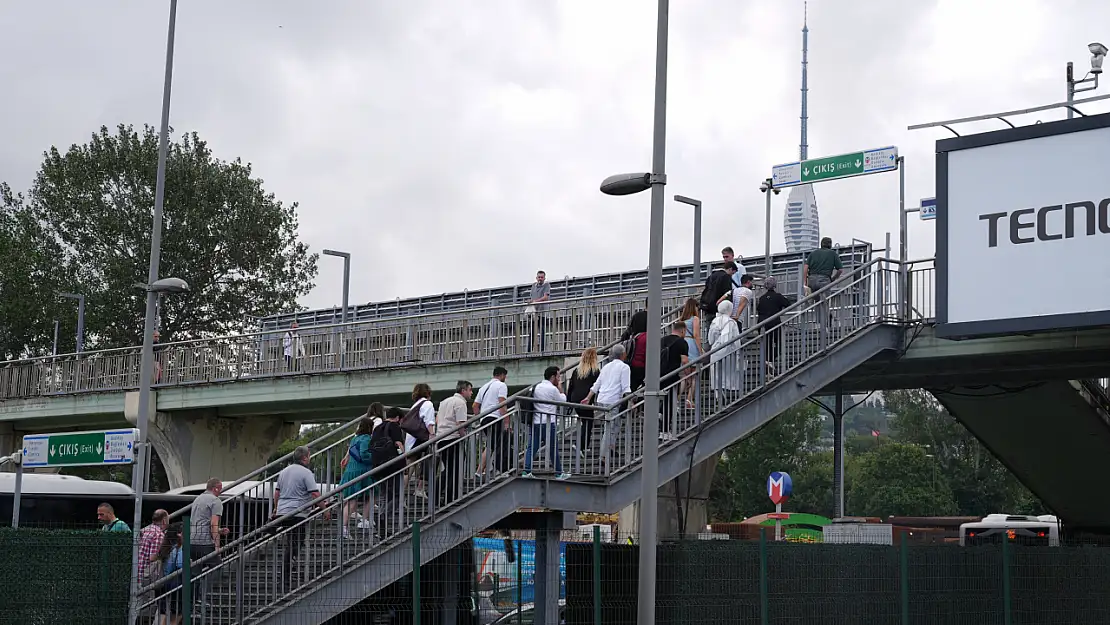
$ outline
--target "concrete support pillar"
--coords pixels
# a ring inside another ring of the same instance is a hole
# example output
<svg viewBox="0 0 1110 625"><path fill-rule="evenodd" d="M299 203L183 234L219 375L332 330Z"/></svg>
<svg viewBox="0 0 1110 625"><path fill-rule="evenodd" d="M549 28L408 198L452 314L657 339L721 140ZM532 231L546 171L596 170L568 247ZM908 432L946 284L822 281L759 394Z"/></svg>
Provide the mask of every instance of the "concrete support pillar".
<svg viewBox="0 0 1110 625"><path fill-rule="evenodd" d="M843 393L838 390L834 402L833 415L833 468L834 490L834 518L844 517L845 489L844 460L844 424L843 417L844 413L843 398Z"/></svg>
<svg viewBox="0 0 1110 625"><path fill-rule="evenodd" d="M560 513L542 514L538 522L536 532L534 603L535 601L534 624L539 625L556 625L560 623L558 616L558 604L560 592L560 541L562 526L562 517Z"/></svg>
<svg viewBox="0 0 1110 625"><path fill-rule="evenodd" d="M286 422L280 417L255 416L240 418L221 418L211 411L188 411L190 412L158 413L150 421L149 439L165 469L171 489L203 483L213 476L227 481L234 480L265 464L282 442L296 435L299 424Z"/></svg>
<svg viewBox="0 0 1110 625"><path fill-rule="evenodd" d="M711 483L721 454L717 454L695 465L690 472L666 483L660 487L658 496L659 514L657 524L660 539L669 539L683 537L693 537L704 530L708 522L707 504ZM621 539L638 536L639 532L638 521L639 501L620 512L618 528Z"/></svg>
<svg viewBox="0 0 1110 625"><path fill-rule="evenodd" d="M18 438L10 423L0 423L0 457L11 455L15 451ZM5 463L0 469L0 471L7 472L14 472L14 466L9 463Z"/></svg>

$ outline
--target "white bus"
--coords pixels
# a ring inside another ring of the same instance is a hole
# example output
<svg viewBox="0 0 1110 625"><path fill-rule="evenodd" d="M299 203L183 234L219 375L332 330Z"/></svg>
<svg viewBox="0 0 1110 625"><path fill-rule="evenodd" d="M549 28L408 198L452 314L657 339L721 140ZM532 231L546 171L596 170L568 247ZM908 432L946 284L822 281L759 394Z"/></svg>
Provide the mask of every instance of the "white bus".
<svg viewBox="0 0 1110 625"><path fill-rule="evenodd" d="M960 526L960 546L967 546L999 543L1006 541L1016 544L1038 546L1059 546L1059 523L1057 517L1050 515L1033 516L1021 515L991 514L977 522L965 523Z"/></svg>

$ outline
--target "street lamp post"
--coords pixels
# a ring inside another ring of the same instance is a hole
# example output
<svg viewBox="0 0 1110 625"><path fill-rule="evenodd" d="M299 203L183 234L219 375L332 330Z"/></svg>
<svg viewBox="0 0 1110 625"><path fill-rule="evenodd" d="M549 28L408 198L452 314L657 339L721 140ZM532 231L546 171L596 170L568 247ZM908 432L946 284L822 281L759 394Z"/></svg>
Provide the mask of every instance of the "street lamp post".
<svg viewBox="0 0 1110 625"><path fill-rule="evenodd" d="M344 262L343 287L341 323L347 323L349 299L350 267L350 261L351 257L350 253L327 249L325 249L322 254L342 258Z"/></svg>
<svg viewBox="0 0 1110 625"><path fill-rule="evenodd" d="M78 303L78 317L76 335L76 352L79 353L83 352L83 346L85 322L85 296L82 294L66 293L59 293L59 296L69 299L75 299Z"/></svg>
<svg viewBox="0 0 1110 625"><path fill-rule="evenodd" d="M646 354L659 354L661 344L662 264L665 169L668 26L669 0L658 0L657 36L652 173L621 174L608 177L601 185L601 192L612 195L627 195L651 189L651 208L650 212ZM639 516L640 537L638 587L638 615L636 622L640 625L655 625L656 561L658 510L658 425L660 398L660 361L658 357L648 357L646 361L643 435L642 488Z"/></svg>
<svg viewBox="0 0 1110 625"><path fill-rule="evenodd" d="M771 276L772 266L772 262L770 249L771 243L771 191L776 195L781 194L781 189L774 187L772 178L767 178L761 183L760 190L766 196L765 219L765 243L764 266L764 280Z"/></svg>
<svg viewBox="0 0 1110 625"><path fill-rule="evenodd" d="M149 421L151 386L154 366L153 343L153 332L155 328L157 299L160 293L173 293L187 291L189 285L180 279L170 278L159 280L159 275L168 137L177 0L170 0L158 155L151 238L151 245L146 292L146 301L140 369L138 420L139 439L135 451L132 485L135 496L133 531L138 535L142 521L142 497L146 487L149 464L146 460L149 455L147 439ZM138 559L139 540L134 540L132 548L132 589L128 623L137 623L139 609L140 569Z"/></svg>
<svg viewBox="0 0 1110 625"><path fill-rule="evenodd" d="M1071 107L1075 94L1098 89L1098 77L1103 72L1102 65L1108 51L1106 46L1097 42L1089 44L1088 48L1092 55L1091 60L1091 68L1089 74L1082 79L1075 81L1073 63L1069 61L1066 66L1066 100L1068 105L1067 112L1067 118L1072 119L1075 113Z"/></svg>
<svg viewBox="0 0 1110 625"><path fill-rule="evenodd" d="M693 206L694 217L693 250L693 272L692 279L695 284L701 283L701 240L702 218L702 201L680 195L675 195L674 200L678 202Z"/></svg>

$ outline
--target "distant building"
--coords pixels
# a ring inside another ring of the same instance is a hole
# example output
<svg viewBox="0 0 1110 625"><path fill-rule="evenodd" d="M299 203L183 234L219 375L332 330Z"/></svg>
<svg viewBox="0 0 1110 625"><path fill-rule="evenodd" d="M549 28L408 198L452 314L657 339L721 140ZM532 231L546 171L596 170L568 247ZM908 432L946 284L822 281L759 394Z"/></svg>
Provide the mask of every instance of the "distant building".
<svg viewBox="0 0 1110 625"><path fill-rule="evenodd" d="M786 208L784 212L784 235L787 252L807 252L817 248L820 240L820 228L818 208L812 185L807 184L793 187L788 195Z"/></svg>

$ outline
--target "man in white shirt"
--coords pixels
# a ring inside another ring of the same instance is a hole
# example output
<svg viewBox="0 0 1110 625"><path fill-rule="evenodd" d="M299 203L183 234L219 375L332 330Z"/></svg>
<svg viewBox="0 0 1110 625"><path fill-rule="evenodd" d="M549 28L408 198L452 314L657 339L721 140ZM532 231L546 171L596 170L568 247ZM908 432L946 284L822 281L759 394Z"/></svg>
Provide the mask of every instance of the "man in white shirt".
<svg viewBox="0 0 1110 625"><path fill-rule="evenodd" d="M597 405L610 409L618 405L622 396L631 392L630 381L630 368L625 361L627 355L623 345L617 344L609 352L610 361L601 370L600 375L591 388L589 393L582 403L587 405L596 397ZM601 461L604 466L607 462L609 449L615 438L613 417L611 413L605 418L600 454Z"/></svg>
<svg viewBox="0 0 1110 625"><path fill-rule="evenodd" d="M298 322L293 322L283 338L283 352L287 371L293 371L299 369L299 361L304 355L304 346L298 332Z"/></svg>
<svg viewBox="0 0 1110 625"><path fill-rule="evenodd" d="M544 371L544 381L535 386L532 392L533 402L533 424L525 459L525 471L522 477L533 478L532 467L534 458L542 444L547 448L549 462L553 464L557 479L562 480L569 478L569 474L563 472L558 448L557 431L557 421L558 407L548 402L566 402L566 395L562 392L559 367L551 366Z"/></svg>
<svg viewBox="0 0 1110 625"><path fill-rule="evenodd" d="M754 293L752 289L753 281L753 277L749 274L744 274L740 279L740 286L734 289L732 295L733 310L732 317L742 332L746 325L750 326L751 311L754 304Z"/></svg>
<svg viewBox="0 0 1110 625"><path fill-rule="evenodd" d="M466 427L461 427L468 419L468 406L472 393L472 384L467 381L458 381L456 385L456 394L441 402L436 420L436 430L442 433L437 446L437 453L445 468L438 485L439 499L442 505L448 505L457 499L460 485L461 467L463 459L461 441L466 432Z"/></svg>
<svg viewBox="0 0 1110 625"><path fill-rule="evenodd" d="M490 452L493 454L494 468L498 471L507 471L510 451L508 408L503 405L495 412L496 407L506 402L508 395L507 378L508 370L501 366L496 366L493 371L493 378L480 388L474 400L473 409L475 414L485 414L481 421L487 441L487 449L483 451L482 458L479 467L479 475L485 475ZM489 424L499 421L497 425Z"/></svg>

